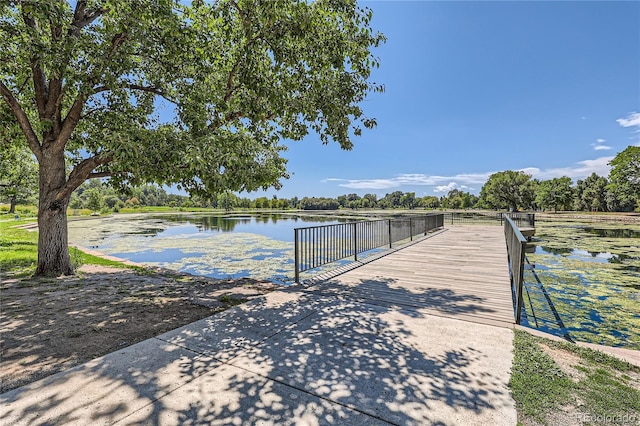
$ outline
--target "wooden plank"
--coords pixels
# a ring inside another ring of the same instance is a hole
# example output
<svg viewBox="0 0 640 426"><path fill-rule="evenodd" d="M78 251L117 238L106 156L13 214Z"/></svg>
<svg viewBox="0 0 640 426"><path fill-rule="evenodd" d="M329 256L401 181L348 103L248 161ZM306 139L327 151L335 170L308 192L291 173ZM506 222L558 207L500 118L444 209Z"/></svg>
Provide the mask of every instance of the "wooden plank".
<svg viewBox="0 0 640 426"><path fill-rule="evenodd" d="M386 255L380 256L357 267L344 268L347 272L328 278L313 290L320 292L331 293L363 300L369 303L397 306L403 309L416 309L422 312L498 326L509 326L513 324L513 305L509 277L506 246L502 228L495 226L457 226Z"/></svg>

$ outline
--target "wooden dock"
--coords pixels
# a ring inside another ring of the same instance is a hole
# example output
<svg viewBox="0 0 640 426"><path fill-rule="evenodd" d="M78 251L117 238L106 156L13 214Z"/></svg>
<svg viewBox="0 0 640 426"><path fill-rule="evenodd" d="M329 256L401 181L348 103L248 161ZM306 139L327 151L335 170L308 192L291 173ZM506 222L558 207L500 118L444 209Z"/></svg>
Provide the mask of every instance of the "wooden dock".
<svg viewBox="0 0 640 426"><path fill-rule="evenodd" d="M345 297L354 298L370 303L396 306L402 309L419 309L421 312L495 326L512 327L514 323L514 313L508 268L506 244L502 226L461 225L451 227L415 243L349 270L314 286L313 290L323 293L336 293Z"/></svg>

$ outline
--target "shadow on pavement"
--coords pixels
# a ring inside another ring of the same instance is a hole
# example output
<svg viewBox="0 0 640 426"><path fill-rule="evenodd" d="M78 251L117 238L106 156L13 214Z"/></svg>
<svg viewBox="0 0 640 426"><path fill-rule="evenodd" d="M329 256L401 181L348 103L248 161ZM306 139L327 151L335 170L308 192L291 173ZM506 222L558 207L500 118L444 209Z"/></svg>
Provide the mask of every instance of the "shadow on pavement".
<svg viewBox="0 0 640 426"><path fill-rule="evenodd" d="M293 288L277 292L98 359L84 365L1 395L0 424L25 424L177 424L189 425L220 424L467 424L472 423L515 424L515 412L507 385L511 363L511 330L426 315L415 309L393 307L368 303L350 297L350 292L334 292L335 283L324 288L320 285L309 289ZM392 286L392 280L366 280L355 287L367 292L374 288L397 299L416 297L414 293ZM419 296L447 304L447 309L482 309L482 300L455 299L435 291Z"/></svg>

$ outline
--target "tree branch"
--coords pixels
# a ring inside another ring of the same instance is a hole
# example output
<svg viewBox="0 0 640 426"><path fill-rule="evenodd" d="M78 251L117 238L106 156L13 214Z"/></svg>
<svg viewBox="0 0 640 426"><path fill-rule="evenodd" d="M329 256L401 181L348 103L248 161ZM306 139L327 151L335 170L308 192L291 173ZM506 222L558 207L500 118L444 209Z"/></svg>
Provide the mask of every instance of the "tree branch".
<svg viewBox="0 0 640 426"><path fill-rule="evenodd" d="M107 164L114 160L112 155L99 154L84 160L77 165L70 174L68 179L64 187L57 195L57 199L63 199L68 196L85 181L91 177L97 177L104 172L94 173L92 171L101 165Z"/></svg>
<svg viewBox="0 0 640 426"><path fill-rule="evenodd" d="M49 91L47 95L44 113L47 118L51 120L54 128L54 134L59 134L63 126L61 115L64 92L63 85L63 76L53 74L56 76L51 78L48 85ZM79 0L76 4L73 21L67 32L67 38L66 42L70 44L69 39L78 37L82 28L88 25L100 16L104 11L102 8L92 12L86 10L87 4L87 0ZM61 35L61 28L54 29L54 25L52 21L51 25L53 38L59 38ZM69 61L68 54L64 61L66 67Z"/></svg>
<svg viewBox="0 0 640 426"><path fill-rule="evenodd" d="M35 93L35 98L39 116L41 120L45 118L45 111L48 98L48 88L46 83L46 79L44 71L41 67L38 58L34 56L30 56L30 67L31 67ZM38 32L38 26L36 21L22 9L23 22L35 32Z"/></svg>
<svg viewBox="0 0 640 426"><path fill-rule="evenodd" d="M245 13L239 6L235 0L231 0L230 3L237 11L241 18L242 18L243 24L244 25L246 26L248 24L248 20L246 15Z"/></svg>
<svg viewBox="0 0 640 426"><path fill-rule="evenodd" d="M77 98L74 102L72 106L67 115L62 123L61 129L54 142L56 144L60 144L65 145L67 141L71 136L79 121L86 101L86 96L84 93L80 93Z"/></svg>
<svg viewBox="0 0 640 426"><path fill-rule="evenodd" d="M224 118L225 122L227 123L235 120L243 116L243 113L240 111L235 111L235 112L227 114Z"/></svg>
<svg viewBox="0 0 640 426"><path fill-rule="evenodd" d="M81 29L91 24L93 21L106 12L106 10L101 8L94 11L86 11L87 1L85 0L81 0L77 2L75 11L74 12L74 17L73 22L68 31L68 36L72 37L76 37L80 34Z"/></svg>
<svg viewBox="0 0 640 426"><path fill-rule="evenodd" d="M108 60L112 59L113 55L118 48L127 40L128 36L127 32L123 32L116 34L112 39L111 46L107 58Z"/></svg>
<svg viewBox="0 0 640 426"><path fill-rule="evenodd" d="M172 103L176 103L176 101L168 96L161 88L153 86L146 86L128 83L121 85L117 87L120 88L141 91L152 93L162 97L167 100L171 101ZM99 86L93 89L94 95L101 92L113 90L114 89L106 86Z"/></svg>
<svg viewBox="0 0 640 426"><path fill-rule="evenodd" d="M2 81L0 81L0 94L9 107L16 118L21 129L26 138L31 150L39 161L41 160L42 152L39 140L30 122L28 117L15 97Z"/></svg>
<svg viewBox="0 0 640 426"><path fill-rule="evenodd" d="M226 90L224 98L223 97L225 104L230 99L235 89L233 86L233 81L238 68L240 61L239 59L234 65L230 73L227 81Z"/></svg>

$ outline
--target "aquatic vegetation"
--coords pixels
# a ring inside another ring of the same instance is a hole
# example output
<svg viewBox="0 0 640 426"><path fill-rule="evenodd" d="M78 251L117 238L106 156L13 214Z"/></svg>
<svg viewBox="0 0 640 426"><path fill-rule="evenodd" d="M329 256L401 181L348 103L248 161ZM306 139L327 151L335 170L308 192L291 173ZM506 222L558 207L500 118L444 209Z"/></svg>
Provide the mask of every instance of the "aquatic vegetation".
<svg viewBox="0 0 640 426"><path fill-rule="evenodd" d="M69 222L70 242L96 249L104 253L138 262L216 278L235 278L249 276L286 284L293 282L293 259L294 255L293 228L314 225L318 222L336 222L336 219L316 218L301 218L283 215L275 218L260 216L200 216L191 214L155 216L145 215L117 216L101 219Z"/></svg>
<svg viewBox="0 0 640 426"><path fill-rule="evenodd" d="M635 236L640 235L640 225L626 224L586 224L559 222L537 222L536 229L535 251L526 255L530 262L535 265L534 270L565 325L566 330L573 339L614 346L622 346L633 349L640 349L640 262L640 240ZM524 277L528 284L529 298L525 298L530 325L543 329L558 329L557 323L545 307L544 294L536 287L534 272L527 272Z"/></svg>

